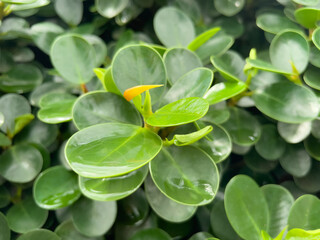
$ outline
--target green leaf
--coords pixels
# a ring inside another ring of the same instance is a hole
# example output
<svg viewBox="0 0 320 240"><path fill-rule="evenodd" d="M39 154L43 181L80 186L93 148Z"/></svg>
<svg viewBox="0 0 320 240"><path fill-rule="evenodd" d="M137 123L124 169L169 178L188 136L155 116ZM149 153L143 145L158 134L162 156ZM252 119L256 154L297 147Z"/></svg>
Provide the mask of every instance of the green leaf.
<svg viewBox="0 0 320 240"><path fill-rule="evenodd" d="M103 240L103 238L102 237L98 237L94 238L88 237L82 234L75 228L73 223L72 220L67 220L63 222L55 229L55 233L64 240L76 240L74 239L81 240Z"/></svg>
<svg viewBox="0 0 320 240"><path fill-rule="evenodd" d="M305 37L299 32L291 30L287 30L287 31L277 34L274 38L271 43L269 52L271 61L274 66L279 66L280 69L290 72L294 72L292 66L293 65L299 73L302 73L306 68L308 64L309 58L309 45Z"/></svg>
<svg viewBox="0 0 320 240"><path fill-rule="evenodd" d="M14 130L13 135L14 136L18 133L27 125L34 119L34 115L32 114L23 114L25 115L21 115L15 118L15 126Z"/></svg>
<svg viewBox="0 0 320 240"><path fill-rule="evenodd" d="M70 0L66 1L62 0L56 0L54 3L54 7L57 14L61 19L69 25L71 26L75 26L79 24L81 22L83 13L83 5L82 0Z"/></svg>
<svg viewBox="0 0 320 240"><path fill-rule="evenodd" d="M245 62L239 54L233 51L229 51L227 52L221 56L213 57L213 55L210 59L213 65L226 80L239 82L237 81L244 81L246 80L246 76L245 76L243 71L245 64Z"/></svg>
<svg viewBox="0 0 320 240"><path fill-rule="evenodd" d="M50 54L51 61L56 70L61 74L64 79L72 83L81 84L89 82L93 76L93 70L88 71L88 69L93 69L96 63L95 61L95 51L93 47L82 37L78 35L72 34L66 34L56 38L52 44Z"/></svg>
<svg viewBox="0 0 320 240"><path fill-rule="evenodd" d="M74 134L69 140L66 146L66 157L73 170L83 177L96 178L111 177L125 174L137 169L146 164L158 154L162 146L162 142L159 136L147 129L132 125L117 123L106 123L88 127Z"/></svg>
<svg viewBox="0 0 320 240"><path fill-rule="evenodd" d="M9 138L1 132L0 133L0 145L1 147L5 147L10 146L12 142L10 138Z"/></svg>
<svg viewBox="0 0 320 240"><path fill-rule="evenodd" d="M46 221L48 217L48 211L37 206L32 197L29 197L14 205L8 210L7 214L7 218L10 229L16 232L21 233L25 233L31 230L33 230L42 227Z"/></svg>
<svg viewBox="0 0 320 240"><path fill-rule="evenodd" d="M129 0L95 0L95 5L97 9L98 13L107 18L112 18L114 17L124 10L127 5L129 4Z"/></svg>
<svg viewBox="0 0 320 240"><path fill-rule="evenodd" d="M289 214L291 208L294 202L294 198L288 190L281 186L273 184L269 184L261 187L261 189L267 202L269 211L269 225L268 232L271 237L275 238L287 225L287 221Z"/></svg>
<svg viewBox="0 0 320 240"><path fill-rule="evenodd" d="M71 209L72 215L72 219L76 229L81 233L87 236L91 237L95 237L103 235L111 228L115 220L117 213L117 206L115 201L104 202L98 201L94 201L86 198L82 198L74 204Z"/></svg>
<svg viewBox="0 0 320 240"><path fill-rule="evenodd" d="M85 94L78 98L74 105L73 110L73 120L78 129L82 129L96 124L112 122L117 123L124 123L133 124L141 126L142 124L140 115L138 111L128 102L124 98L112 93L100 91L96 91Z"/></svg>
<svg viewBox="0 0 320 240"><path fill-rule="evenodd" d="M305 139L304 144L306 150L310 156L319 161L320 161L320 148L319 150L320 139L313 137L315 136L310 135L309 137Z"/></svg>
<svg viewBox="0 0 320 240"><path fill-rule="evenodd" d="M198 232L191 236L192 237L187 240L202 240L215 239L210 233L204 232Z"/></svg>
<svg viewBox="0 0 320 240"><path fill-rule="evenodd" d="M154 182L163 194L177 202L183 204L195 206L207 204L213 200L217 191L219 183L219 175L217 167L211 158L203 151L191 146L178 147L170 146L170 147L162 150L150 163L150 170L152 178Z"/></svg>
<svg viewBox="0 0 320 240"><path fill-rule="evenodd" d="M286 142L296 144L294 143L298 143L304 140L310 134L311 130L311 123L310 121L308 122L304 122L299 124L295 124L280 122L279 121L277 125L278 131L280 135Z"/></svg>
<svg viewBox="0 0 320 240"><path fill-rule="evenodd" d="M280 12L271 11L269 12L264 12L257 17L256 22L257 26L263 30L270 33L276 34L280 32L289 29L300 30L302 29Z"/></svg>
<svg viewBox="0 0 320 240"><path fill-rule="evenodd" d="M3 208L9 205L11 201L11 195L8 189L4 186L0 186L0 208ZM1 226L0 228L1 230Z"/></svg>
<svg viewBox="0 0 320 240"><path fill-rule="evenodd" d="M140 186L143 182L147 175L148 171L147 165L142 167L136 170L126 174L115 177L107 178L92 179L79 176L79 184L81 192L86 196L94 200L101 201L114 201L126 197L136 191Z"/></svg>
<svg viewBox="0 0 320 240"><path fill-rule="evenodd" d="M195 51L201 60L203 64L208 64L210 61L210 57L213 56L218 56L223 54L233 45L234 41L234 40L231 36L224 34L220 33L222 32L220 31L209 40L201 46Z"/></svg>
<svg viewBox="0 0 320 240"><path fill-rule="evenodd" d="M320 11L319 9L304 7L302 8L298 8L294 13L294 14L296 21L304 27L309 29L313 29L317 27L317 23L320 19Z"/></svg>
<svg viewBox="0 0 320 240"><path fill-rule="evenodd" d="M312 230L319 229L320 227L320 220L318 216L319 216L320 212L320 200L315 196L306 194L298 198L292 206L288 220L289 229L297 228L301 228L305 230Z"/></svg>
<svg viewBox="0 0 320 240"><path fill-rule="evenodd" d="M227 185L225 192L225 207L228 218L231 224L234 229L239 235L241 237L248 240L253 240L260 239L260 234L261 230L268 230L269 216L268 206L263 194L259 187L250 177L243 175L237 175L231 179Z"/></svg>
<svg viewBox="0 0 320 240"><path fill-rule="evenodd" d="M38 1L36 0L3 0L2 2L10 4L28 4Z"/></svg>
<svg viewBox="0 0 320 240"><path fill-rule="evenodd" d="M182 47L187 47L190 42L194 40L195 36L195 29L192 21L185 13L178 9L174 7L164 7L157 11L155 15L153 23L155 32L161 43L162 43L167 47L173 47L177 46Z"/></svg>
<svg viewBox="0 0 320 240"><path fill-rule="evenodd" d="M17 240L44 240L42 239L51 240L61 240L61 238L57 235L54 233L48 230L44 229L37 229L39 230L34 230L26 233L17 238Z"/></svg>
<svg viewBox="0 0 320 240"><path fill-rule="evenodd" d="M39 103L40 107L40 109L37 114L38 118L42 121L49 124L55 124L72 120L72 109L74 104L77 99L75 96L67 93L58 93L52 92L54 93L49 93L45 95L41 98Z"/></svg>
<svg viewBox="0 0 320 240"><path fill-rule="evenodd" d="M211 85L213 80L213 73L210 69L206 68L197 68L192 70L181 77L176 81L162 99L161 103L167 104L171 102L177 101L177 100L189 97L203 97Z"/></svg>
<svg viewBox="0 0 320 240"><path fill-rule="evenodd" d="M185 98L169 104L159 109L146 120L147 124L154 126L162 127L175 126L193 122L203 117L209 109L209 105L207 101L201 98L193 97Z"/></svg>
<svg viewBox="0 0 320 240"><path fill-rule="evenodd" d="M1 130L6 133L10 134L14 133L15 123L15 119L19 116L26 114L28 114L31 112L31 108L28 102L23 96L16 94L5 94L7 95L3 95L0 99L0 105L1 113L2 113L4 117L4 121L1 127Z"/></svg>
<svg viewBox="0 0 320 240"><path fill-rule="evenodd" d="M108 67L106 70L106 72L104 76L103 84L107 91L118 95L121 96L122 96L122 94L119 90L115 84L114 80L112 76L111 67Z"/></svg>
<svg viewBox="0 0 320 240"><path fill-rule="evenodd" d="M12 51L13 55L12 54L13 59L15 62L24 63L33 61L35 57L34 53L31 49L26 47L21 47L23 48L17 48Z"/></svg>
<svg viewBox="0 0 320 240"><path fill-rule="evenodd" d="M36 180L33 187L33 195L36 203L41 207L47 209L56 209L65 207L70 205L76 201L81 195L78 185L77 175L72 172L67 170L62 166L56 166L48 169L41 173Z"/></svg>
<svg viewBox="0 0 320 240"><path fill-rule="evenodd" d="M290 71L286 71L274 66L270 63L262 60L256 59L249 59L247 58L246 60L248 64L253 65L251 66L260 70L276 73L282 74L285 75L294 75L290 69Z"/></svg>
<svg viewBox="0 0 320 240"><path fill-rule="evenodd" d="M221 124L228 120L230 116L230 113L225 101L223 101L216 104L210 106L208 111L206 115L200 120L204 121L209 122L213 124Z"/></svg>
<svg viewBox="0 0 320 240"><path fill-rule="evenodd" d="M12 11L19 11L31 9L38 8L48 5L51 2L48 0L36 0L31 3L18 5L11 5L11 7L10 7Z"/></svg>
<svg viewBox="0 0 320 240"><path fill-rule="evenodd" d="M319 230L307 231L306 231L302 229L291 229L286 236L285 240L315 240L319 238L320 236L320 232Z"/></svg>
<svg viewBox="0 0 320 240"><path fill-rule="evenodd" d="M202 67L202 65L201 61L197 55L193 52L187 49L183 48L169 48L165 53L163 57L168 77L168 82L172 85L183 76L192 70L197 68Z"/></svg>
<svg viewBox="0 0 320 240"><path fill-rule="evenodd" d="M305 175L301 177L294 177L294 181L299 188L304 191L308 193L315 193L319 191L320 191L320 177L319 173L320 169L320 162L318 161L312 161L312 163L309 172Z"/></svg>
<svg viewBox="0 0 320 240"><path fill-rule="evenodd" d="M2 48L1 47L0 64L0 73L4 73L9 71L14 65L13 54L8 51Z"/></svg>
<svg viewBox="0 0 320 240"><path fill-rule="evenodd" d="M153 182L150 176L145 179L144 185L146 196L150 205L154 212L163 219L167 221L176 223L183 222L191 218L195 213L198 207L192 206L188 206L180 204L172 200L164 195L157 187Z"/></svg>
<svg viewBox="0 0 320 240"><path fill-rule="evenodd" d="M217 11L222 14L229 17L235 15L243 9L245 5L245 0L216 0L215 2L214 0L214 5Z"/></svg>
<svg viewBox="0 0 320 240"><path fill-rule="evenodd" d="M255 117L245 110L240 108L233 107L231 108L230 109L230 118L223 125L231 136L233 142L239 145L244 146L250 146L254 144L259 140L261 133L261 128L259 123Z"/></svg>
<svg viewBox="0 0 320 240"><path fill-rule="evenodd" d="M83 35L84 38L93 46L95 50L96 62L95 66L100 66L100 65L105 63L107 54L107 47L105 43L101 38L97 36L92 34L93 35Z"/></svg>
<svg viewBox="0 0 320 240"><path fill-rule="evenodd" d="M264 158L268 160L275 160L282 156L284 154L286 145L284 140L282 139L278 133L277 129L274 125L268 124L267 125L263 125L261 129L262 131L261 136L257 143L255 144L255 148L258 153Z"/></svg>
<svg viewBox="0 0 320 240"><path fill-rule="evenodd" d="M211 126L207 126L203 128L195 132L194 132L187 134L175 134L172 140L170 141L173 141L174 145L178 146L182 146L189 145L199 140L204 137L212 131L213 127Z"/></svg>
<svg viewBox="0 0 320 240"><path fill-rule="evenodd" d="M226 81L228 82L222 82L214 84L204 96L204 100L205 98L209 103L211 105L227 100L243 92L247 89L247 85L244 83L240 81L236 82L230 82Z"/></svg>
<svg viewBox="0 0 320 240"><path fill-rule="evenodd" d="M0 213L0 239L3 240L10 240L11 234L10 229L8 225L7 220L5 216L1 211Z"/></svg>
<svg viewBox="0 0 320 240"><path fill-rule="evenodd" d="M318 116L319 112L319 106L317 98L314 93L305 87L296 85L296 84L289 82L280 82L268 86L263 90L258 89L254 92L253 97L256 107L263 113L270 117L275 119L279 121L290 123L301 123L307 121L313 120Z"/></svg>
<svg viewBox="0 0 320 240"><path fill-rule="evenodd" d="M3 153L0 157L0 173L3 177L9 181L19 183L24 183L29 182L32 180L40 173L43 163L42 155L40 153L36 148L30 145L24 144L22 145L16 145Z"/></svg>
<svg viewBox="0 0 320 240"><path fill-rule="evenodd" d="M246 153L243 158L246 165L255 172L260 173L268 173L272 170L273 170L277 167L278 163L277 161L273 161L267 160L260 156L255 149L252 149L248 152L250 153Z"/></svg>
<svg viewBox="0 0 320 240"><path fill-rule="evenodd" d="M172 239L168 233L159 228L151 228L147 229L144 229L137 232L129 239L132 240L150 240L148 239L157 240L168 240Z"/></svg>
<svg viewBox="0 0 320 240"><path fill-rule="evenodd" d="M5 92L14 92L18 93L29 92L35 88L36 86L40 85L43 79L42 73L41 72L39 68L32 64L17 64L8 72L0 77L0 89Z"/></svg>
<svg viewBox="0 0 320 240"><path fill-rule="evenodd" d="M123 48L117 52L113 59L111 73L115 84L122 94L129 88L134 87L140 85L157 85L162 84L166 86L166 72L165 67L160 55L156 51L150 47L142 45L130 45ZM166 87L154 89L150 92L153 102L154 103L159 100L163 93Z"/></svg>
<svg viewBox="0 0 320 240"><path fill-rule="evenodd" d="M231 225L227 217L224 205L224 201L219 199L215 199L211 211L210 216L210 220L211 228L213 231L214 235L220 238L220 239L231 240L240 240L240 238L234 230Z"/></svg>
<svg viewBox="0 0 320 240"><path fill-rule="evenodd" d="M304 5L311 6L317 5L319 2L319 0L291 0L294 2L298 4Z"/></svg>
<svg viewBox="0 0 320 240"><path fill-rule="evenodd" d="M194 51L195 51L210 39L221 29L219 28L215 27L217 28L213 28L206 31L197 36L193 41L189 43L188 48L189 50Z"/></svg>
<svg viewBox="0 0 320 240"><path fill-rule="evenodd" d="M280 157L279 161L283 169L290 174L296 177L302 177L306 175L309 171L311 168L311 159L302 144L298 144L293 145L287 145L286 148L285 154L284 154Z"/></svg>
<svg viewBox="0 0 320 240"><path fill-rule="evenodd" d="M318 77L320 73L320 72L319 68L309 68L305 73L303 77L304 80L307 85L314 89L319 90L320 90L320 82Z"/></svg>
<svg viewBox="0 0 320 240"><path fill-rule="evenodd" d="M58 25L51 22L42 22L32 25L31 29L31 35L32 39L36 45L40 49L47 54L49 54L51 46L54 41L56 37L63 33L64 29L62 28Z"/></svg>

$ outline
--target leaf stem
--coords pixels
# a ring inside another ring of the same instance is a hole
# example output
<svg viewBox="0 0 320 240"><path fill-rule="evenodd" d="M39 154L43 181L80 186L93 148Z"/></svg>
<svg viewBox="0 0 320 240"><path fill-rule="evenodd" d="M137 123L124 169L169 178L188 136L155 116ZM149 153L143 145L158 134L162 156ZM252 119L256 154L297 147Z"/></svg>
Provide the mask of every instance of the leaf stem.
<svg viewBox="0 0 320 240"><path fill-rule="evenodd" d="M80 85L81 89L83 93L85 93L89 92L86 85L83 83L81 84Z"/></svg>

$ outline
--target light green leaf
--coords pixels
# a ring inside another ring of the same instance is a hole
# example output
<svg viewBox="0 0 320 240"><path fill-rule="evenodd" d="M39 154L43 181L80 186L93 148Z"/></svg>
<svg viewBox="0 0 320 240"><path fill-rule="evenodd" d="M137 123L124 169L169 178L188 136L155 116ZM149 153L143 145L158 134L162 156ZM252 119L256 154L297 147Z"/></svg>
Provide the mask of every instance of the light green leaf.
<svg viewBox="0 0 320 240"><path fill-rule="evenodd" d="M201 98L193 97L185 98L169 104L159 109L146 120L147 124L160 127L175 126L193 122L203 117L209 109L209 105L207 101Z"/></svg>
<svg viewBox="0 0 320 240"><path fill-rule="evenodd" d="M36 230L33 230L24 234L17 238L17 240L44 240L42 239L51 240L61 240L61 238L57 235L54 233L48 230L44 229L40 229Z"/></svg>
<svg viewBox="0 0 320 240"><path fill-rule="evenodd" d="M227 100L243 92L247 89L247 85L244 83L240 81L236 82L230 82L226 81L228 82L221 82L213 85L209 90L204 96L204 100L205 98L209 103L211 105Z"/></svg>
<svg viewBox="0 0 320 240"><path fill-rule="evenodd" d="M36 0L2 0L2 2L10 4L28 4L38 1Z"/></svg>
<svg viewBox="0 0 320 240"><path fill-rule="evenodd" d="M320 10L315 8L312 8L305 7L301 8L298 8L294 13L294 14L296 21L304 27L309 29L313 29L317 27L317 24L320 19Z"/></svg>
<svg viewBox="0 0 320 240"><path fill-rule="evenodd" d="M229 119L230 115L230 113L225 101L223 101L216 104L210 106L208 111L206 115L200 120L204 121L209 122L213 124L221 124L225 122Z"/></svg>
<svg viewBox="0 0 320 240"><path fill-rule="evenodd" d="M320 235L320 230L314 230L308 231L301 229L300 229L294 228L296 229L291 229L286 236L285 240L315 240L319 239Z"/></svg>
<svg viewBox="0 0 320 240"><path fill-rule="evenodd" d="M95 237L104 235L112 226L115 220L117 213L117 206L115 201L101 202L103 201L94 201L86 198L82 198L74 204L71 209L72 214L72 218L75 228L81 233L87 236L91 237Z"/></svg>
<svg viewBox="0 0 320 240"><path fill-rule="evenodd" d="M293 72L292 63L299 73L301 73L305 70L308 64L309 58L309 45L305 37L299 32L292 30L287 30L287 31L279 33L274 38L271 43L269 52L271 61L274 66L278 66L281 69L288 72Z"/></svg>
<svg viewBox="0 0 320 240"><path fill-rule="evenodd" d="M219 28L214 28L210 29L197 36L193 41L189 43L188 48L189 50L194 51L195 51L210 39L221 29Z"/></svg>
<svg viewBox="0 0 320 240"><path fill-rule="evenodd" d="M11 145L12 143L11 139L6 136L6 135L1 132L0 133L0 146L2 147L6 147Z"/></svg>
<svg viewBox="0 0 320 240"><path fill-rule="evenodd" d="M124 10L127 5L128 5L129 1L130 0L95 0L95 5L97 9L98 13L107 18L112 18L114 17Z"/></svg>
<svg viewBox="0 0 320 240"><path fill-rule="evenodd" d="M34 115L32 114L23 114L25 115L21 115L15 118L15 126L13 134L14 137L17 134L27 125L34 119Z"/></svg>
<svg viewBox="0 0 320 240"><path fill-rule="evenodd" d="M213 127L211 126L207 126L203 128L195 132L194 132L187 134L176 134L171 141L173 141L174 145L178 146L182 146L189 145L199 140L204 137L212 131Z"/></svg>
<svg viewBox="0 0 320 240"><path fill-rule="evenodd" d="M246 1L244 0L215 0L214 3L214 5L217 11L222 14L229 17L235 15L242 10L244 6Z"/></svg>
<svg viewBox="0 0 320 240"><path fill-rule="evenodd" d="M165 89L166 83L166 72L165 67L160 55L156 51L150 47L142 45L130 45L123 48L117 52L113 59L111 73L115 84L122 94L129 88L134 87L140 85L159 85L163 83L164 87L154 89L150 92L152 99L153 103L159 100L163 93ZM107 86L108 90L110 88Z"/></svg>
<svg viewBox="0 0 320 240"><path fill-rule="evenodd" d="M113 93L106 92L100 91L96 91L85 94L78 98L74 105L73 110L73 120L78 129L82 129L96 124L109 122L134 124L140 126L142 125L140 114L138 112L132 105L123 98Z"/></svg>
<svg viewBox="0 0 320 240"><path fill-rule="evenodd" d="M31 9L38 8L45 6L51 3L50 2L49 0L36 0L31 3L18 5L11 5L11 10L14 11L19 11Z"/></svg>
<svg viewBox="0 0 320 240"><path fill-rule="evenodd" d="M103 178L95 179L87 178L79 176L79 184L81 192L86 196L94 200L101 201L114 201L126 197L136 191L140 186L143 182L148 172L148 166L144 166L140 168L127 174L109 178Z"/></svg>
<svg viewBox="0 0 320 240"><path fill-rule="evenodd" d="M319 49L320 49L320 27L318 28L313 32L312 36L312 40L315 46ZM319 12L320 14L320 10L318 10Z"/></svg>
<svg viewBox="0 0 320 240"><path fill-rule="evenodd" d="M239 235L241 237L248 240L253 240L260 239L260 234L261 230L267 231L269 222L269 215L268 206L263 194L259 187L250 177L243 175L237 175L231 179L227 185L225 192L225 207L228 218L231 224L234 229Z"/></svg>
<svg viewBox="0 0 320 240"><path fill-rule="evenodd" d="M65 207L70 205L76 201L81 195L78 185L77 175L72 172L67 170L62 166L56 166L48 169L41 173L36 180L33 187L33 194L35 202L42 208L47 209L56 209Z"/></svg>
<svg viewBox="0 0 320 240"><path fill-rule="evenodd" d="M58 93L52 92L54 93L49 93L45 95L41 98L39 103L40 107L40 109L37 114L38 118L42 121L49 124L55 124L63 122L70 121L72 118L72 109L74 104L77 99L75 96L67 93Z"/></svg>
<svg viewBox="0 0 320 240"><path fill-rule="evenodd" d="M107 47L105 43L101 38L97 36L92 34L93 35L83 35L84 38L94 47L96 55L96 66L100 66L101 64L105 63L107 55Z"/></svg>
<svg viewBox="0 0 320 240"><path fill-rule="evenodd" d="M311 132L311 123L309 120L308 122L304 122L299 124L295 124L280 122L278 122L277 127L278 131L280 135L286 142L295 144L300 142L307 138L308 136Z"/></svg>
<svg viewBox="0 0 320 240"><path fill-rule="evenodd" d="M285 75L293 75L292 70L286 71L274 66L270 63L262 60L256 59L248 59L248 58L245 60L255 68L265 71L282 74Z"/></svg>
<svg viewBox="0 0 320 240"><path fill-rule="evenodd" d="M217 167L213 161L205 152L194 147L189 146L177 147L171 146L162 150L150 163L150 170L152 178L154 182L163 194L177 202L183 204L195 206L207 204L213 200L217 191L219 183L219 175Z"/></svg>
<svg viewBox="0 0 320 240"><path fill-rule="evenodd" d="M294 2L298 4L304 5L311 6L317 5L319 2L319 0L291 0Z"/></svg>
<svg viewBox="0 0 320 240"><path fill-rule="evenodd" d="M61 0L56 0L54 3L54 7L57 14L61 19L69 25L71 26L75 26L79 24L81 22L83 13L83 5L82 0L67 0L69 1Z"/></svg>
<svg viewBox="0 0 320 240"><path fill-rule="evenodd" d="M56 70L61 74L64 79L72 83L81 84L89 82L93 76L93 70L88 71L88 69L92 69L96 67L95 56L95 51L93 47L82 37L78 35L72 34L66 34L56 38L52 44L50 54L51 61Z"/></svg>
<svg viewBox="0 0 320 240"><path fill-rule="evenodd" d="M263 90L258 89L254 92L253 97L257 108L263 113L270 117L275 119L279 121L290 123L300 123L311 120L315 119L318 115L320 108L317 98L313 92L305 87L297 85L288 81L289 82L281 82L273 84L268 86Z"/></svg>
<svg viewBox="0 0 320 240"><path fill-rule="evenodd" d="M66 146L66 156L69 163L73 170L83 177L96 178L111 177L126 174L139 168L151 161L158 153L162 146L162 142L159 136L147 129L132 125L117 123L106 123L88 127L74 134L69 140Z"/></svg>
<svg viewBox="0 0 320 240"><path fill-rule="evenodd" d="M160 41L167 47L173 47L177 46L182 47L187 47L189 43L195 39L195 29L192 21L185 13L178 9L174 7L164 7L157 11L155 15L153 23L155 32Z"/></svg>

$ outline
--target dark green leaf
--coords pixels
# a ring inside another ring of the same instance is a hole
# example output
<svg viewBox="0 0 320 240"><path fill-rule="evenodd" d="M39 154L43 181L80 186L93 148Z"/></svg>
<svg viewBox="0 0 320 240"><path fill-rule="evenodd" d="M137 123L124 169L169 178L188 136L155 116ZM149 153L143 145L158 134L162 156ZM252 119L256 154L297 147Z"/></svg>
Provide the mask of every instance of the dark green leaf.
<svg viewBox="0 0 320 240"><path fill-rule="evenodd" d="M8 225L7 220L5 216L1 211L0 214L0 239L3 240L10 240L11 233Z"/></svg>

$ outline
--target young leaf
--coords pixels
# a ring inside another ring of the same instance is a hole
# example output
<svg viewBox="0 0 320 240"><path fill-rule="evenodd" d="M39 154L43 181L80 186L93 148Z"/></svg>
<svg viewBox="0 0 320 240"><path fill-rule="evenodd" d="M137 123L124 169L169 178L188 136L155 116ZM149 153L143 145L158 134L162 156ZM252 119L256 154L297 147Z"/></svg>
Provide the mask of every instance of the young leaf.
<svg viewBox="0 0 320 240"><path fill-rule="evenodd" d="M296 229L291 229L287 234L285 240L294 240L298 239L311 240L315 240L320 238L320 230L311 230L307 231L302 229L294 228Z"/></svg>
<svg viewBox="0 0 320 240"><path fill-rule="evenodd" d="M154 126L162 127L175 126L193 122L203 117L209 109L209 105L207 101L201 98L193 97L185 98L169 104L159 109L146 120L147 124Z"/></svg>
<svg viewBox="0 0 320 240"><path fill-rule="evenodd" d="M298 8L294 13L294 14L296 21L304 27L309 29L313 29L317 27L317 24L320 19L319 15L320 11L319 9L307 7L302 7L304 8Z"/></svg>
<svg viewBox="0 0 320 240"><path fill-rule="evenodd" d="M188 48L189 50L194 51L195 51L210 39L221 29L218 27L216 27L208 30L199 35L193 40L189 43Z"/></svg>

